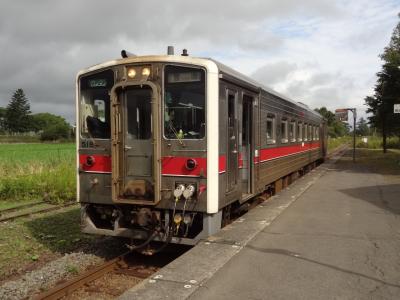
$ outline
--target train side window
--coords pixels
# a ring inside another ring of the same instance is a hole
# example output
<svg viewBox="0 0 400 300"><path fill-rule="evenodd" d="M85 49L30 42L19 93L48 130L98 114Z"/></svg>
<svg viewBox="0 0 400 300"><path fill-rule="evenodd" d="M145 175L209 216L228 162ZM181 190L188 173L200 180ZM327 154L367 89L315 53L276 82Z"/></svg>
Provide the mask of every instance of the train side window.
<svg viewBox="0 0 400 300"><path fill-rule="evenodd" d="M295 142L296 140L296 123L295 121L291 121L289 125L289 138L291 142Z"/></svg>
<svg viewBox="0 0 400 300"><path fill-rule="evenodd" d="M275 116L271 115L269 115L267 116L266 127L266 132L267 144L275 144L276 142L276 132L275 127L276 129L275 122Z"/></svg>
<svg viewBox="0 0 400 300"><path fill-rule="evenodd" d="M303 136L302 133L302 126L303 126L301 122L298 122L297 127L297 141L302 141Z"/></svg>
<svg viewBox="0 0 400 300"><path fill-rule="evenodd" d="M283 143L287 143L288 141L288 121L286 120L282 120L281 123L281 142Z"/></svg>
<svg viewBox="0 0 400 300"><path fill-rule="evenodd" d="M319 128L317 125L316 130L316 140L319 140Z"/></svg>
<svg viewBox="0 0 400 300"><path fill-rule="evenodd" d="M314 126L312 126L312 128L313 140L316 140L316 127Z"/></svg>
<svg viewBox="0 0 400 300"><path fill-rule="evenodd" d="M308 140L312 141L313 137L311 136L313 135L312 130L312 125L308 125Z"/></svg>
<svg viewBox="0 0 400 300"><path fill-rule="evenodd" d="M304 123L303 130L303 140L306 141L308 140L308 133L307 126L309 125L305 124Z"/></svg>

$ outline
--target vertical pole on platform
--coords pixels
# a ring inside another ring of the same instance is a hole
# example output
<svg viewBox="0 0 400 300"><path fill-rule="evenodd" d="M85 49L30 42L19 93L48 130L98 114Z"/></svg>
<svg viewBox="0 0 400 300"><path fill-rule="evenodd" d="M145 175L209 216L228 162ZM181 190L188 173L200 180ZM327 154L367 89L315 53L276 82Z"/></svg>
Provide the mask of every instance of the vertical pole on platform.
<svg viewBox="0 0 400 300"><path fill-rule="evenodd" d="M351 109L351 110L353 114L353 163L355 163L355 156L356 140L356 108L355 108Z"/></svg>

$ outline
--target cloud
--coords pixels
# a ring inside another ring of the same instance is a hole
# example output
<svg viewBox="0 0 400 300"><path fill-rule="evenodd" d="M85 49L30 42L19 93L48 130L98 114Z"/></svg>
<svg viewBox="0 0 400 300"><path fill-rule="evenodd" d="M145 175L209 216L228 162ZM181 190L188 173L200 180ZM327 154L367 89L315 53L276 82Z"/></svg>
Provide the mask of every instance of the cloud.
<svg viewBox="0 0 400 300"><path fill-rule="evenodd" d="M6 1L2 2L0 12L0 106L6 106L16 88L23 88L31 102L32 111L49 111L66 117L72 123L74 119L74 80L78 70L91 65L118 57L121 49L127 49L138 54L164 54L168 45L176 45L176 52L183 48L188 48L191 55L214 58L246 74L252 75L259 81L291 96L308 101L310 106L336 100L342 105L362 105L362 98L372 91L375 73L379 70L380 61L377 56L388 42L391 32L398 20L396 14L400 7L398 3L387 0L357 0L349 2L343 1L313 0L303 1L289 0L271 1L259 0L237 1L214 1L208 0L191 2L182 0L160 1L149 0L141 2L126 0L115 2L95 0L79 1Z"/></svg>

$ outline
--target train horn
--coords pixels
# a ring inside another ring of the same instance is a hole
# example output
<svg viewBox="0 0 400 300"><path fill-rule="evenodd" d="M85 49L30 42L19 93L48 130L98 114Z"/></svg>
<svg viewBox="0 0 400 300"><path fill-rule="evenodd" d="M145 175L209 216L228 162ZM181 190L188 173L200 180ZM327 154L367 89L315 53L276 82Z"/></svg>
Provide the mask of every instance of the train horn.
<svg viewBox="0 0 400 300"><path fill-rule="evenodd" d="M136 54L129 52L125 50L121 50L121 54L122 58L134 57L137 56Z"/></svg>

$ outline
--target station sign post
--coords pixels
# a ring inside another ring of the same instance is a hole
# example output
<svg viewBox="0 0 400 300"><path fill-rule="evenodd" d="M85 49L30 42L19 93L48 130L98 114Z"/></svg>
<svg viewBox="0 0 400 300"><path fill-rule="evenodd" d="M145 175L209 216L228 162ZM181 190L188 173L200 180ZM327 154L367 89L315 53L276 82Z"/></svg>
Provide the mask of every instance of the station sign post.
<svg viewBox="0 0 400 300"><path fill-rule="evenodd" d="M353 114L353 162L355 162L355 157L356 137L356 108L343 108L339 109L336 109L335 111L335 115L336 119L343 122L347 122L348 120L348 111L351 111Z"/></svg>

